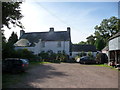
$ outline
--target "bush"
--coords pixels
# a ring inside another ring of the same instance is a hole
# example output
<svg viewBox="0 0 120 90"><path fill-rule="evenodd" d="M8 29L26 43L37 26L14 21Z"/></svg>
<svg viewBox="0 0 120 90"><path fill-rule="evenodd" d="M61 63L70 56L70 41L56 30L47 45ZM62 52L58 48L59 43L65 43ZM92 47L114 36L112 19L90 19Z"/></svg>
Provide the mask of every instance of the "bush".
<svg viewBox="0 0 120 90"><path fill-rule="evenodd" d="M44 61L44 60L48 60L50 58L48 56L49 54L43 51L37 55L41 57L40 58Z"/></svg>
<svg viewBox="0 0 120 90"><path fill-rule="evenodd" d="M49 62L62 62L60 61L65 62L68 58L68 56L64 53L66 52L60 53L55 54L57 53L55 53L51 50L50 50L46 52L42 52L37 55L39 56L43 59L42 60Z"/></svg>
<svg viewBox="0 0 120 90"><path fill-rule="evenodd" d="M27 49L19 49L18 51L17 49L15 53L16 57L21 58L28 58L26 59L36 58L36 55L32 54L34 53L32 52Z"/></svg>
<svg viewBox="0 0 120 90"><path fill-rule="evenodd" d="M91 57L93 57L92 52L89 51L87 55Z"/></svg>

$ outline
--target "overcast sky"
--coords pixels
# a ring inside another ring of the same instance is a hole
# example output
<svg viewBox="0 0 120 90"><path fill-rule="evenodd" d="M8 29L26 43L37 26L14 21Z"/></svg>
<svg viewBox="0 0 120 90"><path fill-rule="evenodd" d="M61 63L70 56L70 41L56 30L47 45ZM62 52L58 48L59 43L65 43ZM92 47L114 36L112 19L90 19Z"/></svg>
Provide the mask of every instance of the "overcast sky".
<svg viewBox="0 0 120 90"><path fill-rule="evenodd" d="M87 37L95 32L94 28L95 26L100 24L100 23L103 19L107 19L113 16L118 16L118 2L30 2L26 1L21 5L22 13L24 16L21 21L25 27L25 32L40 32L49 31L50 26L51 27L54 27L54 30L57 31L66 31L68 26L69 27L71 28L71 38L73 43L77 43L81 41L86 41L86 37ZM5 33L7 39L13 30L18 34L19 37L20 28L14 28L10 30L6 30Z"/></svg>

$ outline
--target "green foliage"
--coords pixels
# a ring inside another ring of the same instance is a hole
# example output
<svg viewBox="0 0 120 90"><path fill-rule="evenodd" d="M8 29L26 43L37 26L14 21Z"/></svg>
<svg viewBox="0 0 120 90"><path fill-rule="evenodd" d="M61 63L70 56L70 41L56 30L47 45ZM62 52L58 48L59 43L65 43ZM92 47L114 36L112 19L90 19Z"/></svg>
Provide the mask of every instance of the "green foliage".
<svg viewBox="0 0 120 90"><path fill-rule="evenodd" d="M97 50L101 51L106 45L106 44L103 39L104 38L98 38L95 43L95 45L97 49Z"/></svg>
<svg viewBox="0 0 120 90"><path fill-rule="evenodd" d="M16 34L13 32L8 40L8 41L7 43L4 35L3 33L3 37L5 38L2 38L2 56L3 60L4 58L8 58L9 56L9 58L14 56L15 50L14 49L14 45L13 45L18 39L17 34Z"/></svg>
<svg viewBox="0 0 120 90"><path fill-rule="evenodd" d="M83 50L81 53L81 56L86 56L87 55Z"/></svg>
<svg viewBox="0 0 120 90"><path fill-rule="evenodd" d="M84 56L88 55L83 51L80 53L76 54L75 60L77 60L77 58L79 58L83 56Z"/></svg>
<svg viewBox="0 0 120 90"><path fill-rule="evenodd" d="M41 57L41 59L46 60L50 59L49 58L49 56L47 52L42 51L42 52L37 55Z"/></svg>
<svg viewBox="0 0 120 90"><path fill-rule="evenodd" d="M16 34L13 32L8 40L8 42L7 42L4 40L2 40L2 57L3 59L8 58L28 58L26 59L36 58L36 56L31 52L26 49L14 50L14 44L18 39L17 34ZM3 35L4 35L4 34L3 33Z"/></svg>
<svg viewBox="0 0 120 90"><path fill-rule="evenodd" d="M16 50L9 48L9 47L8 45L2 53L2 57L3 59L8 58L25 58L31 60L32 59L36 59L38 57L32 53L33 52L26 50L28 49L20 49Z"/></svg>
<svg viewBox="0 0 120 90"><path fill-rule="evenodd" d="M108 19L103 19L103 20L98 27L98 25L95 26L95 30L98 31L101 36L103 36L103 38L109 38L115 34L119 31L117 27L118 25L118 21L117 17L114 17L114 16Z"/></svg>
<svg viewBox="0 0 120 90"><path fill-rule="evenodd" d="M12 57L17 58L25 58L29 59L36 58L36 55L35 55L30 51L27 49L19 49L15 51L14 54L15 56Z"/></svg>
<svg viewBox="0 0 120 90"><path fill-rule="evenodd" d="M57 62L66 61L67 60L67 56L64 51L61 53L53 53L53 51L52 50L45 52L43 51L37 55L40 56L43 61L52 62Z"/></svg>
<svg viewBox="0 0 120 90"><path fill-rule="evenodd" d="M91 57L93 57L92 52L89 51L87 55Z"/></svg>
<svg viewBox="0 0 120 90"><path fill-rule="evenodd" d="M2 27L7 26L10 30L10 24L13 24L14 27L17 26L21 28L24 28L21 22L20 21L23 16L21 13L20 6L21 2L2 2Z"/></svg>
<svg viewBox="0 0 120 90"><path fill-rule="evenodd" d="M93 45L95 45L98 51L99 49L101 51L108 43L109 38L113 36L114 35L119 32L120 28L119 30L120 23L120 19L117 19L117 17L113 17L115 16L111 17L108 19L103 19L100 24L101 25L96 25L94 29L95 29L95 31L94 35L91 35L86 38L87 39L87 43Z"/></svg>
<svg viewBox="0 0 120 90"><path fill-rule="evenodd" d="M86 44L87 43L91 45L94 45L95 41L95 37L92 35L91 35L86 38L87 40Z"/></svg>
<svg viewBox="0 0 120 90"><path fill-rule="evenodd" d="M75 60L76 60L82 56L77 55L76 57L75 55Z"/></svg>
<svg viewBox="0 0 120 90"><path fill-rule="evenodd" d="M6 37L4 35L4 30L1 30L2 36L2 41L3 43L6 42Z"/></svg>
<svg viewBox="0 0 120 90"><path fill-rule="evenodd" d="M88 43L86 42L82 41L78 43L80 45L84 45Z"/></svg>
<svg viewBox="0 0 120 90"><path fill-rule="evenodd" d="M12 33L8 40L8 43L12 45L18 41L18 37L16 33L12 32Z"/></svg>

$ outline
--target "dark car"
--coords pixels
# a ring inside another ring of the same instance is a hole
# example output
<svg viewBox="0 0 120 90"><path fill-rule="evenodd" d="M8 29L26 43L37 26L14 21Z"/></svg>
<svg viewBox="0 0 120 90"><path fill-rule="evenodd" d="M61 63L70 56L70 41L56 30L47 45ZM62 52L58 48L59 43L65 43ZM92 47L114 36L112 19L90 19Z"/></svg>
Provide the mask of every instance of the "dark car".
<svg viewBox="0 0 120 90"><path fill-rule="evenodd" d="M4 60L3 59L2 66L2 71L5 72L10 72L15 73L20 72L24 72L28 67L29 62L28 61L24 59L12 58L8 58Z"/></svg>
<svg viewBox="0 0 120 90"><path fill-rule="evenodd" d="M94 59L88 56L84 56L80 58L80 64L96 64L96 61L94 60L92 60Z"/></svg>
<svg viewBox="0 0 120 90"><path fill-rule="evenodd" d="M101 64L108 63L108 56L104 53L98 53L96 57L96 59L97 63Z"/></svg>
<svg viewBox="0 0 120 90"><path fill-rule="evenodd" d="M19 59L22 60L27 64L29 64L29 60L27 59Z"/></svg>

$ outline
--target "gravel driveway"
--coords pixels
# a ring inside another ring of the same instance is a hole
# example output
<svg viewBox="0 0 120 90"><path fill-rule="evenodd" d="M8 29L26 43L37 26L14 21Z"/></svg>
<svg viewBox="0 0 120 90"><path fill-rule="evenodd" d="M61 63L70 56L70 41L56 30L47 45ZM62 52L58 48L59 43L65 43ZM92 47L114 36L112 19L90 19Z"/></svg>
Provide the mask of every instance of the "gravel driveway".
<svg viewBox="0 0 120 90"><path fill-rule="evenodd" d="M110 68L108 67L104 67L89 65L81 65L77 63L67 63L55 64L49 63L51 64L44 64L35 66L27 71L27 75L23 78L22 79L18 84L10 86L10 88L118 88L118 71Z"/></svg>

